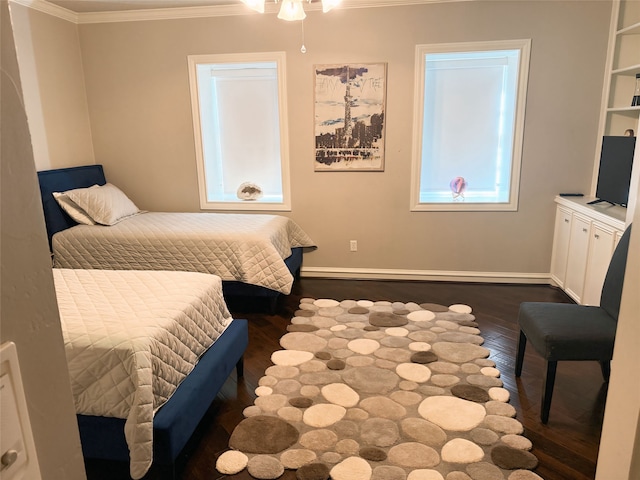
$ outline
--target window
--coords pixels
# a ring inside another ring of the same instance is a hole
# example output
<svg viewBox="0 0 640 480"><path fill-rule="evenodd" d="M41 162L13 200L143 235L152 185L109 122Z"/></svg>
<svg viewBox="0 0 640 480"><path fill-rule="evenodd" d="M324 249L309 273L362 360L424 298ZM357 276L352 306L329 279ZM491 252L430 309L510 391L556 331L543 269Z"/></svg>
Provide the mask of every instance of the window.
<svg viewBox="0 0 640 480"><path fill-rule="evenodd" d="M285 70L285 53L272 53L208 55L196 55L188 57L198 176L201 209L261 210L291 210L290 200Z"/></svg>
<svg viewBox="0 0 640 480"><path fill-rule="evenodd" d="M413 161L411 199L413 211L442 210L517 210L517 206L525 99L529 60L530 40L437 45L417 45L416 50L416 72Z"/></svg>

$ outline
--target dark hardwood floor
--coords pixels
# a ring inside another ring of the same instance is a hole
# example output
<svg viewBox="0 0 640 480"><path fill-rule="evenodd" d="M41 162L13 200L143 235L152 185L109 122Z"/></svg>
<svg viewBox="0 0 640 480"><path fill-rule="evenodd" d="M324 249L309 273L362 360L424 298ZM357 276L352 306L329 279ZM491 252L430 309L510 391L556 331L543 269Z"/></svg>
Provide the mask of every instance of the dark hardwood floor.
<svg viewBox="0 0 640 480"><path fill-rule="evenodd" d="M423 303L428 302L446 305L462 303L472 307L487 347L511 396L510 402L517 410L517 418L525 427L524 435L533 442L533 453L539 458L539 465L535 472L546 480L593 480L604 412L606 388L597 362L559 362L549 422L545 426L539 420L541 392L545 363L531 348L526 351L522 376L517 380L513 373L518 330L516 321L519 304L524 301L572 302L561 290L545 285L509 285L439 282L335 280L303 278L296 282L291 296L280 298L276 313L272 315L260 313L266 306L229 299L228 304L235 318L248 318L250 341L245 356L244 378L237 382L233 373L229 378L179 460L176 477L182 480L251 479L245 471L232 477L220 475L215 468L215 460L227 447L229 437L235 426L243 419L242 410L253 404L258 381L269 366L271 353L280 348L278 343L302 298L365 299ZM128 478L128 465L109 462L89 461L87 465L88 480L112 480ZM155 480L167 473L153 467L144 480ZM281 478L285 480L295 479L295 472L287 471Z"/></svg>

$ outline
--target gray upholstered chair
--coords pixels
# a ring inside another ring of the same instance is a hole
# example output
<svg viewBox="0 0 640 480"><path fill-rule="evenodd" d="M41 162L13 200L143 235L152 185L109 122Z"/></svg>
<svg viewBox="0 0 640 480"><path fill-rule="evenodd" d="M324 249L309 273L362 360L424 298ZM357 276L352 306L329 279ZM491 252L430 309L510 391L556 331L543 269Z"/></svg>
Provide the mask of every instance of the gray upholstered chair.
<svg viewBox="0 0 640 480"><path fill-rule="evenodd" d="M605 381L609 381L610 361L612 357L628 250L631 225L624 233L615 250L606 275L601 296L600 306L588 306L573 304L542 302L526 302L521 304L518 319L520 329L515 370L516 378L521 375L526 344L528 340L537 352L544 357L547 362L546 378L542 395L541 422L547 424L558 360L579 361L586 360L599 361Z"/></svg>

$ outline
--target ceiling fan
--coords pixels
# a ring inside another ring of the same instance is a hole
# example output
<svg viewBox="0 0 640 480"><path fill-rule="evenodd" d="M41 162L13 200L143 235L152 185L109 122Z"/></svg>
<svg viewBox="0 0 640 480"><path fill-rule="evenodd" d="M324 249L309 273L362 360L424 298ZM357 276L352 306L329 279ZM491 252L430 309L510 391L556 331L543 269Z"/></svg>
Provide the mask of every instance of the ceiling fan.
<svg viewBox="0 0 640 480"><path fill-rule="evenodd" d="M278 18L289 21L303 20L306 16L303 6L304 0L282 0L280 9L278 14ZM250 8L260 13L264 13L266 0L240 0ZM327 12L339 4L342 0L321 0L323 12ZM309 3L313 0L305 0ZM278 0L274 1L278 4Z"/></svg>

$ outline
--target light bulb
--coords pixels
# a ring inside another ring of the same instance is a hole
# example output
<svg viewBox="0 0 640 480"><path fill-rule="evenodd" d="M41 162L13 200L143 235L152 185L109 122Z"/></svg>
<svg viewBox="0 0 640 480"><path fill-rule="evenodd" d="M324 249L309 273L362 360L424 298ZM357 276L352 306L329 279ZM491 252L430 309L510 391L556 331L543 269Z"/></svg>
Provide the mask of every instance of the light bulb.
<svg viewBox="0 0 640 480"><path fill-rule="evenodd" d="M302 20L306 18L306 14L303 8L302 0L283 0L278 16L278 18L283 20L290 21Z"/></svg>

